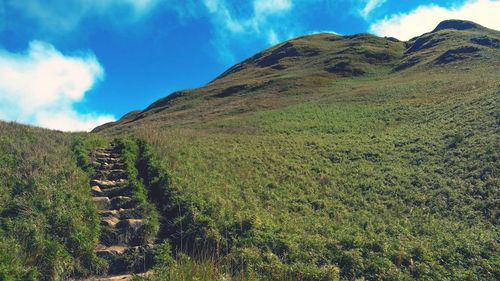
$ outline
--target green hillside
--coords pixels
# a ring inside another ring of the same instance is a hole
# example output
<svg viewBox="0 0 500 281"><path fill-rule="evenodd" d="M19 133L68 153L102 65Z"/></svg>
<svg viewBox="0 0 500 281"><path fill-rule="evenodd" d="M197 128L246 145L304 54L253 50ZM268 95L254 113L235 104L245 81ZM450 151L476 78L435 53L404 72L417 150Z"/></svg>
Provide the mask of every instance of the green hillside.
<svg viewBox="0 0 500 281"><path fill-rule="evenodd" d="M15 279L38 273L48 280L57 280L62 268L71 268L65 274L81 276L99 271L92 250L97 242L99 227L86 180L92 171L82 172L77 163L86 170L86 155L106 139L121 138L134 147L137 178L148 191L148 201L156 205L160 218L159 242L170 244L175 261L159 262L151 279L172 280L498 280L500 276L499 214L500 198L499 163L500 33L466 21L444 21L433 31L405 42L366 34L347 36L320 34L302 36L277 45L234 66L203 87L174 93L154 103L144 110L131 112L118 121L98 127L89 135L71 135L0 122L0 188L7 190L0 195L0 273ZM60 218L69 227L60 229L51 218ZM84 237L75 244L69 237ZM159 256L170 257L170 253L160 252Z"/></svg>
<svg viewBox="0 0 500 281"><path fill-rule="evenodd" d="M94 253L94 247L99 235L99 222L95 207L89 196L88 177L77 165L78 160L82 161L87 155L75 153L79 150L76 145L84 136L75 135L41 129L10 123L0 122L0 280L64 280L71 276L85 275L99 268L100 264ZM98 138L85 136L89 148L103 142Z"/></svg>

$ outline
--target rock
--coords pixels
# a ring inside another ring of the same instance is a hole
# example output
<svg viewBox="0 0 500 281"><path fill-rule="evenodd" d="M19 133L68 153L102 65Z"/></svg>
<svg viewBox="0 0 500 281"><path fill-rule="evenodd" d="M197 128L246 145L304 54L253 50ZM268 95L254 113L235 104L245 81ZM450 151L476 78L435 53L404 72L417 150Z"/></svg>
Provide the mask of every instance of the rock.
<svg viewBox="0 0 500 281"><path fill-rule="evenodd" d="M145 236L145 223L136 207L137 201L127 195L132 191L126 187L127 172L123 163L119 158L114 149L101 149L94 152L97 162L96 167L97 173L96 178L90 181L93 200L98 209L101 220L100 244L95 249L97 256L107 261L108 268L103 272L103 276L95 276L86 280L130 280L130 273L137 273L144 272L153 266L153 251L151 245L146 245Z"/></svg>
<svg viewBox="0 0 500 281"><path fill-rule="evenodd" d="M108 209L112 206L111 203L110 199L107 197L93 197L94 204L96 204L97 208L100 209Z"/></svg>
<svg viewBox="0 0 500 281"><path fill-rule="evenodd" d="M114 228L120 221L120 219L116 217L108 217L102 220L101 219L101 224L109 227L113 227Z"/></svg>
<svg viewBox="0 0 500 281"><path fill-rule="evenodd" d="M116 186L118 187L113 187L107 188L103 190L96 194L99 196L115 197L118 196L123 195L127 193L127 189L126 187Z"/></svg>
<svg viewBox="0 0 500 281"><path fill-rule="evenodd" d="M116 180L95 179L94 179L90 181L90 185L96 185L100 187L101 188L107 188L119 186L123 185L125 182L125 180L124 179Z"/></svg>
<svg viewBox="0 0 500 281"><path fill-rule="evenodd" d="M439 64L445 64L460 60L463 60L471 57L475 55L475 53L479 52L479 49L475 47L469 46L463 46L465 47L460 47L455 49L449 50L444 53L436 59L436 63Z"/></svg>
<svg viewBox="0 0 500 281"><path fill-rule="evenodd" d="M331 73L334 73L343 76L361 76L365 74L364 70L360 68L354 67L350 62L344 61L345 62L340 62L331 67L326 68L325 70Z"/></svg>
<svg viewBox="0 0 500 281"><path fill-rule="evenodd" d="M476 37L471 39L471 42L476 44L492 48L500 48L500 40L486 36L479 36L481 37Z"/></svg>
<svg viewBox="0 0 500 281"><path fill-rule="evenodd" d="M432 32L436 32L445 29L464 30L477 28L481 28L481 26L475 23L470 21L460 20L445 20L440 23Z"/></svg>

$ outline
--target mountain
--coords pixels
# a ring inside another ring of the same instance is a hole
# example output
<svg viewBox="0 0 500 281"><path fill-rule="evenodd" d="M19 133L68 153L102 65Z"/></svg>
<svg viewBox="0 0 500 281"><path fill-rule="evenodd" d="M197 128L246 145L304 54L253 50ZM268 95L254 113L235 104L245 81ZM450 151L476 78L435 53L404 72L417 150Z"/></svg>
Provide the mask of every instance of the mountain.
<svg viewBox="0 0 500 281"><path fill-rule="evenodd" d="M220 116L246 113L285 106L316 98L314 92L322 91L338 81L357 78L361 81L416 75L426 71L445 71L450 68L477 66L483 64L497 67L499 63L500 33L472 22L460 20L447 20L439 24L433 31L411 39L407 43L393 38L382 38L368 34L361 34L345 36L325 33L301 36L279 44L261 52L227 70L211 82L201 88L175 92L155 102L142 111L134 111L127 114L118 121L97 127L95 132L112 128L117 130L146 123L152 124L158 122L162 125L185 124L208 121Z"/></svg>
<svg viewBox="0 0 500 281"><path fill-rule="evenodd" d="M142 160L138 162L145 177L164 184L166 191L154 193L169 223L165 232L173 248L192 252L205 251L224 260L231 276L246 276L275 280L461 280L465 279L497 280L500 275L498 261L499 203L499 130L500 32L467 21L449 20L439 24L434 30L405 42L366 34L343 36L332 34L317 34L297 37L263 51L232 67L201 88L176 92L157 101L144 110L131 112L118 121L95 129L101 135L118 137L130 134L151 146L144 156L155 155L152 168L145 168Z"/></svg>
<svg viewBox="0 0 500 281"><path fill-rule="evenodd" d="M234 66L203 87L171 93L143 110L130 112L116 122L102 125L89 134L69 134L0 121L0 280L402 280L499 280L500 158L500 87L500 32L467 21L451 20L440 23L434 30L405 42L366 34L351 35L317 34L294 38L263 51Z"/></svg>

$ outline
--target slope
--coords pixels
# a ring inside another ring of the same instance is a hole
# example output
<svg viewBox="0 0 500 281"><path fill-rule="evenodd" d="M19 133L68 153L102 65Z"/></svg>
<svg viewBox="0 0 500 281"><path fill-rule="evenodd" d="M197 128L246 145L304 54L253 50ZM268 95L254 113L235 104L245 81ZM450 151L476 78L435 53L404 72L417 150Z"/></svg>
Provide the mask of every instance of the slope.
<svg viewBox="0 0 500 281"><path fill-rule="evenodd" d="M381 38L368 34L342 36L331 34L317 34L298 37L272 47L232 67L208 84L198 89L178 91L158 100L142 111L132 111L117 122L106 124L95 129L96 132L106 129L119 130L136 126L144 123L149 125L174 126L193 124L231 116L287 106L307 101L316 100L325 94L334 94L346 90L343 84L353 80L360 84L385 79L401 80L403 76L417 76L408 80L417 80L420 74L427 71L447 71L452 68L488 67L495 71L499 64L500 35L498 31L491 30L474 23L460 20L449 20L443 22L433 31L404 42L391 38Z"/></svg>
<svg viewBox="0 0 500 281"><path fill-rule="evenodd" d="M233 67L202 88L177 92L154 103L145 110L132 113L122 120L94 130L107 134L137 134L150 144L168 180L164 182L166 212L170 217L172 231L165 234L178 250L196 253L202 248L216 256L224 256L231 272L282 280L293 279L320 280L364 278L368 280L395 279L443 280L454 279L496 280L499 275L498 212L500 193L498 154L500 55L499 45L500 33L467 21L451 20L442 23L433 31L406 42L364 34L349 36L322 34L298 37L264 51Z"/></svg>
<svg viewBox="0 0 500 281"><path fill-rule="evenodd" d="M164 241L164 267L155 269L159 280L179 279L194 273L186 253L216 268L198 272L200 278L213 279L334 280L338 279L497 280L500 275L498 210L500 194L498 154L500 150L498 101L500 76L499 33L471 22L452 20L442 23L433 31L406 42L364 34L349 36L322 34L298 37L264 51L233 67L202 88L178 92L156 102L146 109L129 113L119 121L96 129L100 134L117 136L135 134L146 142L130 142L131 190L142 190L147 185L150 199L156 204L164 219L159 235ZM88 176L96 173L87 159L90 151L108 142L99 135L68 134L0 122L0 280L53 280L99 275L107 267L94 255L99 237L109 229L99 226L98 212L92 201ZM175 271L185 270L171 261L169 240L181 264L188 264L185 276ZM87 175L78 169L76 163L87 170ZM145 201L145 193L135 197Z"/></svg>
<svg viewBox="0 0 500 281"><path fill-rule="evenodd" d="M74 134L69 134L9 123L0 122L0 280L65 280L70 277L84 276L98 269L102 265L95 255L93 250L99 236L99 221L88 190L88 177L77 166L77 159L82 160L83 155L74 153L73 146L78 139L85 137L90 143L99 143L99 138Z"/></svg>

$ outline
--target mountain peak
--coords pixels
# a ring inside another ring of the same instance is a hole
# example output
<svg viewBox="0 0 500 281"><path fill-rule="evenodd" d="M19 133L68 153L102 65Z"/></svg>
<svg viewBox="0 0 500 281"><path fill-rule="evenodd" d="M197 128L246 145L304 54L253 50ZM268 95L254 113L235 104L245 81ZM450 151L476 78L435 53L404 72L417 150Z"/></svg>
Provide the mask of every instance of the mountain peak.
<svg viewBox="0 0 500 281"><path fill-rule="evenodd" d="M471 21L452 19L450 20L446 20L439 23L437 27L432 31L435 32L445 29L464 30L480 28L483 27Z"/></svg>

